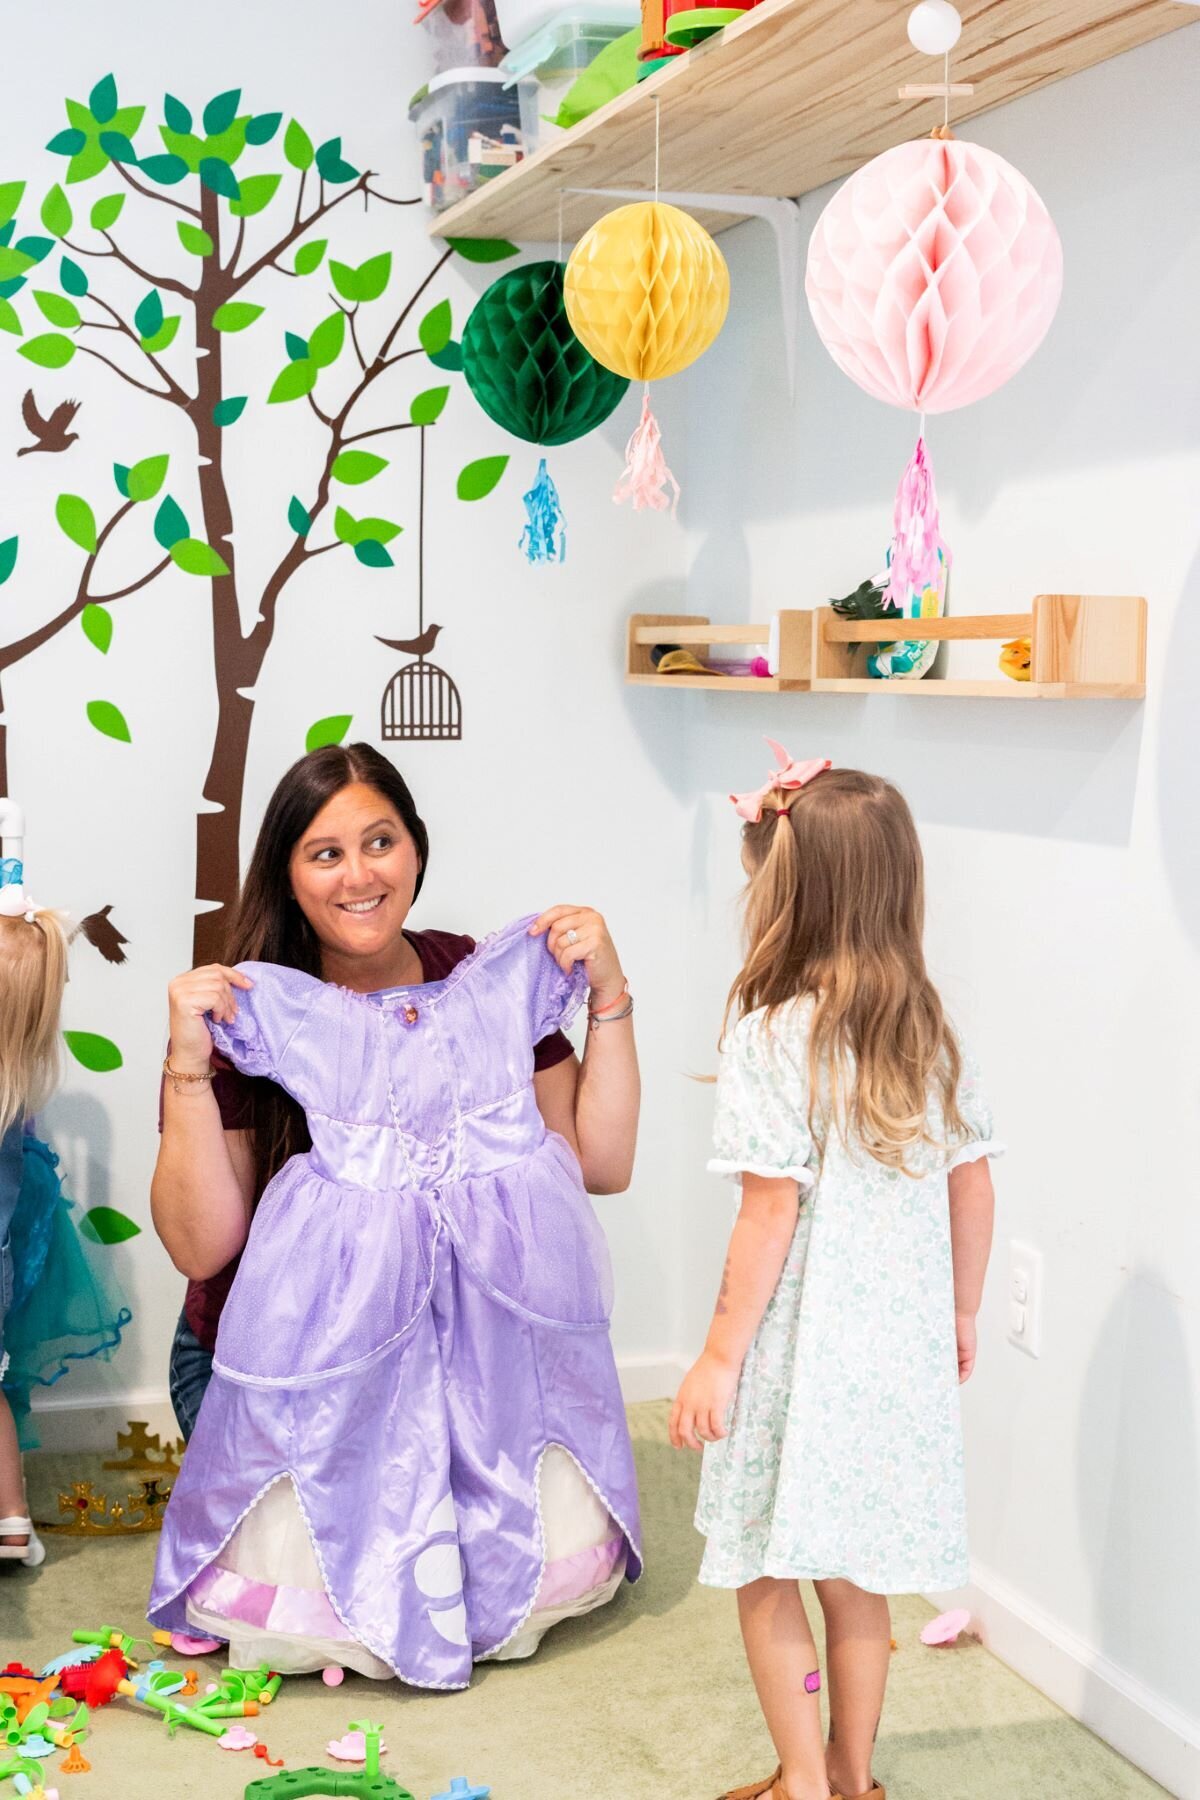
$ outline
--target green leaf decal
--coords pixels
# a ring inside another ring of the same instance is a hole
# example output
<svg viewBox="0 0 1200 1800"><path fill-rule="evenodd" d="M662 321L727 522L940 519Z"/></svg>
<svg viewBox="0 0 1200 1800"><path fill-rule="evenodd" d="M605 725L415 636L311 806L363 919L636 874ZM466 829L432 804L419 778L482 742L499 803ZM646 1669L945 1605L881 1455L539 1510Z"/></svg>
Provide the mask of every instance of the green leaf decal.
<svg viewBox="0 0 1200 1800"><path fill-rule="evenodd" d="M46 145L47 150L55 154L73 157L83 150L87 142L86 132L75 128L59 131Z"/></svg>
<svg viewBox="0 0 1200 1800"><path fill-rule="evenodd" d="M169 463L169 455L159 454L139 461L130 468L127 480L128 496L135 501L144 502L154 498L159 492L165 479Z"/></svg>
<svg viewBox="0 0 1200 1800"><path fill-rule="evenodd" d="M153 337L160 329L163 323L164 315L162 299L157 289L152 288L137 306L134 316L134 323L140 338Z"/></svg>
<svg viewBox="0 0 1200 1800"><path fill-rule="evenodd" d="M86 714L89 721L98 732L115 740L127 743L131 742L131 735L126 721L120 709L110 702L100 700L88 702L86 709Z"/></svg>
<svg viewBox="0 0 1200 1800"><path fill-rule="evenodd" d="M117 109L118 95L115 77L110 73L100 80L93 88L89 96L88 104L93 118L99 124L106 124L112 119Z"/></svg>
<svg viewBox="0 0 1200 1800"><path fill-rule="evenodd" d="M92 602L84 607L80 620L85 635L88 639L101 654L107 654L113 636L113 624L111 616L105 608Z"/></svg>
<svg viewBox="0 0 1200 1800"><path fill-rule="evenodd" d="M450 302L444 299L428 312L419 324L418 333L420 344L429 356L434 356L444 350L450 341L452 333L452 316Z"/></svg>
<svg viewBox="0 0 1200 1800"><path fill-rule="evenodd" d="M285 133L284 144L284 153L289 164L298 170L305 171L312 165L314 158L314 149L311 139L297 121L293 119L289 123Z"/></svg>
<svg viewBox="0 0 1200 1800"><path fill-rule="evenodd" d="M126 1215L109 1206L93 1206L86 1211L79 1223L80 1235L102 1245L114 1245L140 1234L141 1228Z"/></svg>
<svg viewBox="0 0 1200 1800"><path fill-rule="evenodd" d="M265 173L249 177L242 182L240 198L230 202L230 212L237 217L251 217L261 212L269 205L282 179L281 175L274 173Z"/></svg>
<svg viewBox="0 0 1200 1800"><path fill-rule="evenodd" d="M0 225L6 225L15 215L25 192L25 181L0 183Z"/></svg>
<svg viewBox="0 0 1200 1800"><path fill-rule="evenodd" d="M360 172L341 155L341 137L323 143L316 151L315 158L320 176L324 181L337 185L357 179Z"/></svg>
<svg viewBox="0 0 1200 1800"><path fill-rule="evenodd" d="M114 483L122 497L126 499L130 498L128 482L129 484L130 467L114 463L113 468Z"/></svg>
<svg viewBox="0 0 1200 1800"><path fill-rule="evenodd" d="M0 330L6 331L18 336L23 335L23 328L18 314L11 301L0 295Z"/></svg>
<svg viewBox="0 0 1200 1800"><path fill-rule="evenodd" d="M123 1066L123 1058L117 1046L108 1038L88 1032L64 1031L63 1036L69 1051L83 1067L93 1072L113 1072Z"/></svg>
<svg viewBox="0 0 1200 1800"><path fill-rule="evenodd" d="M280 112L259 114L248 122L246 129L246 138L248 143L255 146L266 145L275 135L283 118Z"/></svg>
<svg viewBox="0 0 1200 1800"><path fill-rule="evenodd" d="M382 544L372 539L363 539L354 546L354 553L357 560L364 565L373 568L390 567L394 566L392 557Z"/></svg>
<svg viewBox="0 0 1200 1800"><path fill-rule="evenodd" d="M18 239L15 248L18 253L29 256L34 263L44 260L56 246L55 239L31 235Z"/></svg>
<svg viewBox="0 0 1200 1800"><path fill-rule="evenodd" d="M390 252L385 252L370 259L359 266L356 272L358 289L357 298L363 302L373 301L383 294L390 278L392 259Z"/></svg>
<svg viewBox="0 0 1200 1800"><path fill-rule="evenodd" d="M73 211L61 186L56 183L50 190L43 202L40 217L45 228L56 238L62 238L71 230L73 223Z"/></svg>
<svg viewBox="0 0 1200 1800"><path fill-rule="evenodd" d="M34 266L35 259L16 249L5 247L0 249L0 281L7 281L24 276L27 271Z"/></svg>
<svg viewBox="0 0 1200 1800"><path fill-rule="evenodd" d="M389 542L401 534L403 528L393 522L376 517L368 517L356 522L351 521L354 527L353 536L349 541L357 543L372 539L380 543Z"/></svg>
<svg viewBox="0 0 1200 1800"><path fill-rule="evenodd" d="M214 252L213 240L207 231L183 219L177 222L177 231L182 247L192 255L203 258L211 256Z"/></svg>
<svg viewBox="0 0 1200 1800"><path fill-rule="evenodd" d="M213 315L212 322L215 329L220 332L229 333L239 332L248 328L261 316L264 310L263 306L246 302L233 301L221 305Z"/></svg>
<svg viewBox="0 0 1200 1800"><path fill-rule="evenodd" d="M307 510L296 496L293 496L289 503L287 515L289 524L294 532L301 537L306 536L311 527L311 519Z"/></svg>
<svg viewBox="0 0 1200 1800"><path fill-rule="evenodd" d="M89 290L89 281L85 271L69 257L63 256L60 261L59 280L65 292L77 298L85 297Z"/></svg>
<svg viewBox="0 0 1200 1800"><path fill-rule="evenodd" d="M121 193L105 196L95 203L91 211L90 222L93 228L99 231L109 231L117 221L123 209L126 196Z"/></svg>
<svg viewBox="0 0 1200 1800"><path fill-rule="evenodd" d="M95 553L97 546L97 529L94 514L88 502L78 495L61 494L56 501L55 516L60 528L69 539L90 555Z"/></svg>
<svg viewBox="0 0 1200 1800"><path fill-rule="evenodd" d="M388 466L388 460L372 453L356 450L345 450L337 457L332 468L332 478L346 485L360 485L376 476Z"/></svg>
<svg viewBox="0 0 1200 1800"><path fill-rule="evenodd" d="M309 347L306 340L291 332L285 332L285 345L289 358L294 361L306 359L309 353Z"/></svg>
<svg viewBox="0 0 1200 1800"><path fill-rule="evenodd" d="M352 723L353 715L334 715L318 721L311 726L306 736L305 745L306 753L331 745L341 744L346 736Z"/></svg>
<svg viewBox="0 0 1200 1800"><path fill-rule="evenodd" d="M178 134L185 135L192 133L193 117L187 106L171 94L167 94L164 99L164 120L169 129Z"/></svg>
<svg viewBox="0 0 1200 1800"><path fill-rule="evenodd" d="M330 366L340 354L344 343L346 322L345 314L339 310L328 317L313 330L308 342L308 355L318 369Z"/></svg>
<svg viewBox="0 0 1200 1800"><path fill-rule="evenodd" d="M449 387L440 387L427 390L417 395L413 400L410 407L410 420L414 425L425 426L434 424L440 416L446 404L449 393Z"/></svg>
<svg viewBox="0 0 1200 1800"><path fill-rule="evenodd" d="M357 302L360 298L358 287L358 274L356 270L337 260L330 260L329 271L336 290L341 297L352 302Z"/></svg>
<svg viewBox="0 0 1200 1800"><path fill-rule="evenodd" d="M202 540L188 537L179 540L170 547L171 559L183 572L200 577L221 577L229 574L229 568L217 551Z"/></svg>
<svg viewBox="0 0 1200 1800"><path fill-rule="evenodd" d="M276 379L268 396L268 404L277 404L293 401L309 394L315 385L319 371L316 364L309 359L290 361Z"/></svg>
<svg viewBox="0 0 1200 1800"><path fill-rule="evenodd" d="M180 325L180 315L172 315L165 318L159 330L151 336L140 339L141 346L148 354L155 355L167 349L174 340Z"/></svg>
<svg viewBox="0 0 1200 1800"><path fill-rule="evenodd" d="M334 528L336 538L341 542L353 545L358 541L358 522L344 509L340 507L335 509Z"/></svg>
<svg viewBox="0 0 1200 1800"><path fill-rule="evenodd" d="M302 245L297 251L294 261L295 272L301 276L313 273L320 265L326 250L328 240L318 239Z"/></svg>
<svg viewBox="0 0 1200 1800"><path fill-rule="evenodd" d="M0 585L7 581L13 572L17 557L19 540L16 535L0 543Z"/></svg>
<svg viewBox="0 0 1200 1800"><path fill-rule="evenodd" d="M229 164L219 159L211 157L203 157L200 163L198 172L203 185L220 196L233 200L239 199L241 191L239 181Z"/></svg>
<svg viewBox="0 0 1200 1800"><path fill-rule="evenodd" d="M76 349L75 343L71 338L57 334L43 334L22 344L19 349L19 353L37 366L50 369L61 369L71 361Z"/></svg>
<svg viewBox="0 0 1200 1800"><path fill-rule="evenodd" d="M138 160L137 152L127 134L115 131L101 132L98 140L100 148L111 161L123 164L135 164Z"/></svg>
<svg viewBox="0 0 1200 1800"><path fill-rule="evenodd" d="M204 110L202 120L205 133L211 137L218 136L227 131L236 118L241 97L241 88L226 91L210 101Z"/></svg>
<svg viewBox="0 0 1200 1800"><path fill-rule="evenodd" d="M190 172L186 160L176 155L153 155L142 160L139 166L144 174L158 185L173 186L184 180Z"/></svg>
<svg viewBox="0 0 1200 1800"><path fill-rule="evenodd" d="M77 329L81 323L81 316L73 301L60 294L43 290L34 290L34 300L44 317L52 324L64 330Z"/></svg>
<svg viewBox="0 0 1200 1800"><path fill-rule="evenodd" d="M505 240L467 239L452 238L447 240L448 245L466 261L478 264L486 264L508 259L520 253L518 247Z"/></svg>
<svg viewBox="0 0 1200 1800"><path fill-rule="evenodd" d="M154 526L154 535L157 541L164 549L171 550L175 544L188 537L189 527L185 516L175 500L168 495L163 501L156 514Z"/></svg>
<svg viewBox="0 0 1200 1800"><path fill-rule="evenodd" d="M247 403L247 396L230 396L219 401L213 408L213 421L219 427L226 427L236 422L242 414Z"/></svg>
<svg viewBox="0 0 1200 1800"><path fill-rule="evenodd" d="M510 459L506 454L478 459L465 466L459 475L457 483L457 495L460 500L476 501L485 497L493 491L502 477Z"/></svg>

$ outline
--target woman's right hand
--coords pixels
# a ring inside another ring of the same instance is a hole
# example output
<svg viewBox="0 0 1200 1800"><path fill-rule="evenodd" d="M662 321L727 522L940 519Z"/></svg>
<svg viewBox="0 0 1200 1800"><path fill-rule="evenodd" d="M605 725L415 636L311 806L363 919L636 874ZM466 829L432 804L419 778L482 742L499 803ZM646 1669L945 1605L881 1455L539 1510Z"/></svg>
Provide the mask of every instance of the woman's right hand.
<svg viewBox="0 0 1200 1800"><path fill-rule="evenodd" d="M254 983L236 969L217 964L198 967L181 975L169 984L171 1064L185 1073L208 1067L213 1051L213 1042L205 1016L209 1012L219 1021L232 1024L237 1012L236 990L250 990Z"/></svg>

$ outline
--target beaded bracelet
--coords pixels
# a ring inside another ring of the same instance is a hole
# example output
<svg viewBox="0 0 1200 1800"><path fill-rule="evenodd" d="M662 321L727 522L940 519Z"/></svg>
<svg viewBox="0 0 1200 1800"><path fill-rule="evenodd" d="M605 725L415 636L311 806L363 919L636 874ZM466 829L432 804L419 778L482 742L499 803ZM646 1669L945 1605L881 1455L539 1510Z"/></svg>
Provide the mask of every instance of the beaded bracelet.
<svg viewBox="0 0 1200 1800"><path fill-rule="evenodd" d="M174 1070L167 1055L162 1066L163 1075L171 1080L174 1092L180 1096L196 1091L196 1084L211 1084L214 1075L211 1067L203 1073L187 1073Z"/></svg>

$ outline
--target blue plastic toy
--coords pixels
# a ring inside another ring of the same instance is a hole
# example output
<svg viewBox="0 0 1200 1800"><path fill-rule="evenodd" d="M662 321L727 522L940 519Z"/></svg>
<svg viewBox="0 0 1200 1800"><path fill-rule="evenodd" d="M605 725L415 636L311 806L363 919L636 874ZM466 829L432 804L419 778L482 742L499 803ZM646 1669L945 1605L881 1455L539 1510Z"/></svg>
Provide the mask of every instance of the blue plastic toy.
<svg viewBox="0 0 1200 1800"><path fill-rule="evenodd" d="M491 1791L489 1786L472 1786L464 1777L454 1777L448 1791L440 1795L434 1796L432 1800L488 1800Z"/></svg>

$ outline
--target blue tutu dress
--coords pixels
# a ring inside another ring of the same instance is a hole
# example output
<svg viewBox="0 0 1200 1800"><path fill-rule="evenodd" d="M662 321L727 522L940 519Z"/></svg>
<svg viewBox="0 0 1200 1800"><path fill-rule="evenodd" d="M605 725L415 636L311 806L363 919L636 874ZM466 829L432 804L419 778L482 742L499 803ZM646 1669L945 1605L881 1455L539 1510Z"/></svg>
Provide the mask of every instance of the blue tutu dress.
<svg viewBox="0 0 1200 1800"><path fill-rule="evenodd" d="M18 1120L0 1140L0 1383L16 1418L22 1449L38 1447L30 1418L30 1394L33 1387L55 1385L77 1361L112 1355L132 1317L105 1262L111 1253L80 1235L75 1204L64 1194L55 1153Z"/></svg>

